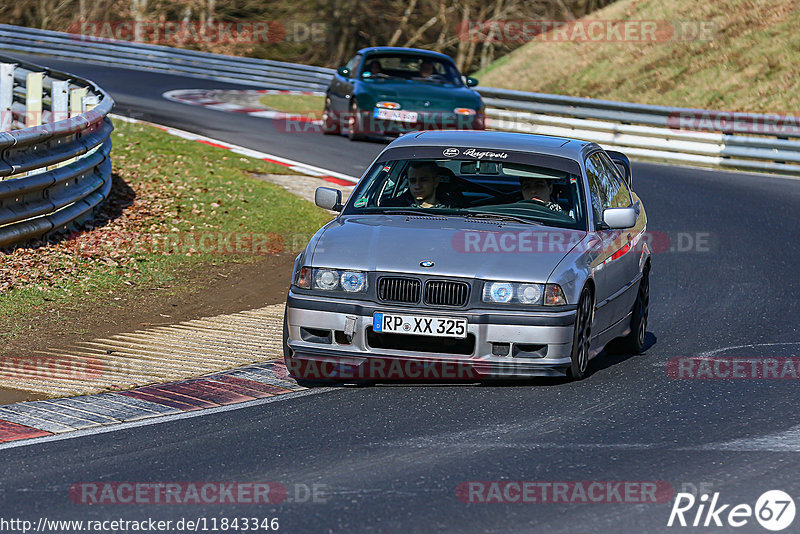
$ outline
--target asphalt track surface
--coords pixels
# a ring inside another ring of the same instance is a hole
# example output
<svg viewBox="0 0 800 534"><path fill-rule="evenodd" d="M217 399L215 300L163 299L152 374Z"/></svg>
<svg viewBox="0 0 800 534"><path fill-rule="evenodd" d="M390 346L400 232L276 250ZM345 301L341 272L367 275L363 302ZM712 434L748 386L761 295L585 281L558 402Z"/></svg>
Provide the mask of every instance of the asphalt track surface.
<svg viewBox="0 0 800 534"><path fill-rule="evenodd" d="M797 230L800 226L800 183L785 178L635 163L634 187L645 203L652 232L665 232L674 248L688 246L688 235L708 243L699 250L667 250L653 255L648 351L640 356L592 359L589 378L577 383L550 380L478 385L389 385L361 388L336 388L216 413L52 441L34 441L1 451L0 516L30 519L101 519L279 517L282 532L766 532L752 517L743 528L666 527L672 502L653 504L467 504L457 499L456 488L465 481L666 481L677 491L703 484L720 494L720 503L754 503L764 491L778 489L800 498L800 418L796 380L673 380L666 373L669 358L714 353L726 357L800 356ZM284 133L269 120L240 116L169 102L159 96L167 89L237 87L195 79L69 63L38 57L34 61L84 75L109 90L118 103L116 112L176 127L356 176L385 145L320 135ZM285 502L275 505L79 505L68 498L72 484L91 481L120 482L225 481L270 481L285 484L291 496L295 485L324 484L325 502ZM785 532L800 531L800 517Z"/></svg>

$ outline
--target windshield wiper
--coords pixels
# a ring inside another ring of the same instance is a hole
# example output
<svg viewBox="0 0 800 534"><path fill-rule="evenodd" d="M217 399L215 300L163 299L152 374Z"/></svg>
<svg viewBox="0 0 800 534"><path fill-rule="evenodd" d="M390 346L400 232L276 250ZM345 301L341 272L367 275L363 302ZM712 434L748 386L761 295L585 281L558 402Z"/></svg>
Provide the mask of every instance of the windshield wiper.
<svg viewBox="0 0 800 534"><path fill-rule="evenodd" d="M389 210L384 209L379 213L386 215L410 215L415 216L420 215L424 215L432 217L448 216L444 214L433 212L432 213L431 208L407 209Z"/></svg>
<svg viewBox="0 0 800 534"><path fill-rule="evenodd" d="M377 73L379 74L374 74L367 78L370 79L406 79L404 78L399 76L389 75L382 73Z"/></svg>
<svg viewBox="0 0 800 534"><path fill-rule="evenodd" d="M462 215L466 218L487 219L493 219L497 220L519 222L525 224L542 225L542 223L528 219L511 215L489 213L485 212L480 212L478 213L465 213Z"/></svg>

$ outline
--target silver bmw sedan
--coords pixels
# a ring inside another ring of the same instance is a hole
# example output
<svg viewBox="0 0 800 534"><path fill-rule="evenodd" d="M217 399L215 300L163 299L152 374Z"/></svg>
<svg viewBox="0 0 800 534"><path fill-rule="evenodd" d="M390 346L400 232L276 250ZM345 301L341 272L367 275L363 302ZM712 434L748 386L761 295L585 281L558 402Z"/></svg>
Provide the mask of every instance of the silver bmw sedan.
<svg viewBox="0 0 800 534"><path fill-rule="evenodd" d="M630 164L624 154L604 150L596 144L572 139L516 133L472 131L442 131L409 133L388 145L367 170L344 206L340 191L320 187L316 192L316 204L339 214L320 229L295 261L284 321L284 355L289 372L302 384L341 381L483 379L504 377L565 376L580 380L586 375L589 359L604 351L642 352L648 319L650 254L645 235L646 217L643 204L632 188Z"/></svg>

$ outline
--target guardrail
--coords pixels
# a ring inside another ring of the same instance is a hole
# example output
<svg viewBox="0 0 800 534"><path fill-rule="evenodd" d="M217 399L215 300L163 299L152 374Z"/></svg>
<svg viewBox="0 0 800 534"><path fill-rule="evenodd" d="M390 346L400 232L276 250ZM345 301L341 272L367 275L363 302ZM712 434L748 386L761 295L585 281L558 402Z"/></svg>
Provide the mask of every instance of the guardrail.
<svg viewBox="0 0 800 534"><path fill-rule="evenodd" d="M488 125L491 129L565 136L596 142L606 147L621 150L634 157L668 162L800 175L800 121L798 117L741 113L731 114L705 110L648 105L488 88L478 88L487 106ZM226 56L134 42L105 40L62 33L0 24L0 49L39 53L65 58L99 62L119 67L177 73L192 77L212 79L265 88L325 91L333 73L333 69L249 58Z"/></svg>
<svg viewBox="0 0 800 534"><path fill-rule="evenodd" d="M185 76L217 80L261 87L267 86L279 89L314 90L325 90L333 73L333 69L251 58L222 55L134 42L107 40L78 35L0 24L0 49L13 51L42 53L67 59L78 59L123 67L181 74Z"/></svg>
<svg viewBox="0 0 800 534"><path fill-rule="evenodd" d="M696 109L649 105L489 88L482 88L480 92L487 107L488 126L496 130L524 132L570 137L596 142L605 147L621 150L630 156L669 162L800 175L800 117L743 113L733 113Z"/></svg>
<svg viewBox="0 0 800 534"><path fill-rule="evenodd" d="M110 134L114 127L107 117L113 106L112 98L91 81L0 55L0 247L5 247L73 228L92 216L96 208L107 198L111 188Z"/></svg>

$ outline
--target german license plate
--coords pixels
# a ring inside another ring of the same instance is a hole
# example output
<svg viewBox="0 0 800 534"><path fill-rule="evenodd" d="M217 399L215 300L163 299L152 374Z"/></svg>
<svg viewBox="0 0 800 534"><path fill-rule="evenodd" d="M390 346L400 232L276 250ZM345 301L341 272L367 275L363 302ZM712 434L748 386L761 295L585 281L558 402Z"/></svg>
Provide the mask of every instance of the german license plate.
<svg viewBox="0 0 800 534"><path fill-rule="evenodd" d="M401 110L394 110L378 108L374 110L374 118L389 120L403 122L416 122L418 119L418 112L413 112Z"/></svg>
<svg viewBox="0 0 800 534"><path fill-rule="evenodd" d="M467 320L463 318L419 316L411 315L392 314L381 312L375 312L373 316L373 331L380 333L390 333L433 336L438 337L466 338L467 333Z"/></svg>

